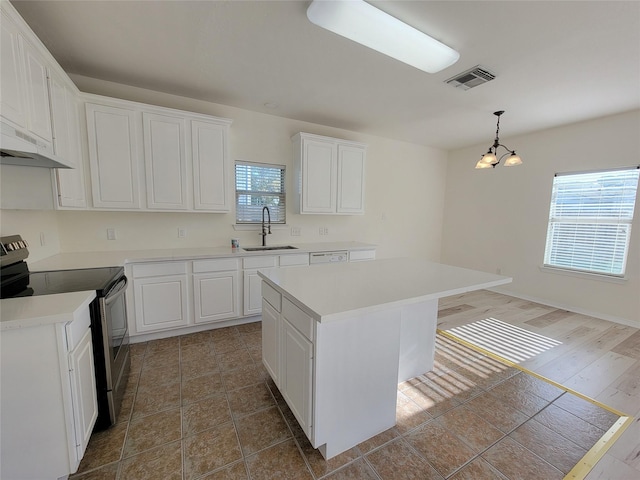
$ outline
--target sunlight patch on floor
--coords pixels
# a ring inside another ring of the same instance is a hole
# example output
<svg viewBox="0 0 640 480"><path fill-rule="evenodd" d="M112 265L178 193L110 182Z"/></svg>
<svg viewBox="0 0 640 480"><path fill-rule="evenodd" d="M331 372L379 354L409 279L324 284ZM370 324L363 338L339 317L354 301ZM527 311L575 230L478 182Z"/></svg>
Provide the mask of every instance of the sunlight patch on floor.
<svg viewBox="0 0 640 480"><path fill-rule="evenodd" d="M529 331L493 318L489 318L446 330L461 339L467 341L514 363L520 363L563 343L562 342Z"/></svg>

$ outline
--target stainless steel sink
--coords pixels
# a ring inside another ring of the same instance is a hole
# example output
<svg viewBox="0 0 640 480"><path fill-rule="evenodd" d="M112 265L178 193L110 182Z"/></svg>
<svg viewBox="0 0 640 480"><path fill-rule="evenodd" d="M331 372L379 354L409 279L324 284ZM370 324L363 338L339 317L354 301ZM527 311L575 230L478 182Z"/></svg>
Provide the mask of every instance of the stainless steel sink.
<svg viewBox="0 0 640 480"><path fill-rule="evenodd" d="M263 251L280 250L284 250L297 249L298 247L291 246L287 245L288 246L267 246L249 247L243 248L243 250L251 252L252 251Z"/></svg>

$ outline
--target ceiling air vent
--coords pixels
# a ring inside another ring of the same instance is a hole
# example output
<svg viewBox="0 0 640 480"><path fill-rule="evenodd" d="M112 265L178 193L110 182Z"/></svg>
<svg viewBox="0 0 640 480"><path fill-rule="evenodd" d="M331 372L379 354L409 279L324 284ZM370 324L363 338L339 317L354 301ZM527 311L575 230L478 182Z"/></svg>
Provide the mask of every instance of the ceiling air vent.
<svg viewBox="0 0 640 480"><path fill-rule="evenodd" d="M455 87L463 90L467 90L469 89L485 83L494 79L495 75L485 68L478 65L470 69L446 80L445 82Z"/></svg>

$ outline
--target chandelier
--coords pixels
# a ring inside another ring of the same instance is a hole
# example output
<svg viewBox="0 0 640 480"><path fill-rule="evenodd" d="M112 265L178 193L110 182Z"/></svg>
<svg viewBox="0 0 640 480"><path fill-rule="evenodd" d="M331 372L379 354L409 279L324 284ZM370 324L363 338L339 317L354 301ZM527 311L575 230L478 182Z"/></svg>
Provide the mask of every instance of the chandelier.
<svg viewBox="0 0 640 480"><path fill-rule="evenodd" d="M513 166L520 165L523 163L520 157L516 154L515 150L512 150L499 142L499 129L500 117L505 111L497 111L493 113L498 117L497 123L496 136L493 144L477 163L475 169L490 168L495 168L505 156L510 155L504 162L504 166ZM503 154L498 158L498 147L504 148L507 152Z"/></svg>

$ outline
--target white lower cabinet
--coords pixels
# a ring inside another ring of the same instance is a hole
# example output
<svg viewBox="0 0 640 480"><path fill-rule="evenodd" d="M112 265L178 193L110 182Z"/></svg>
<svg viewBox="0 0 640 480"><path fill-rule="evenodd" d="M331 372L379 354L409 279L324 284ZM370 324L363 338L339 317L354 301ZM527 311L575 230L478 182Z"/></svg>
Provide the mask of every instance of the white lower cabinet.
<svg viewBox="0 0 640 480"><path fill-rule="evenodd" d="M206 323L230 319L239 317L238 266L236 259L222 259L218 260L193 261L194 323Z"/></svg>
<svg viewBox="0 0 640 480"><path fill-rule="evenodd" d="M309 253L299 253L277 256L263 256L247 257L243 259L243 315L259 315L262 310L261 278L258 275L258 270L264 268L304 266L309 266Z"/></svg>
<svg viewBox="0 0 640 480"><path fill-rule="evenodd" d="M280 334L280 327L279 312L267 301L263 299L262 314L262 347L263 363L273 379L276 385L280 386L280 361L279 356Z"/></svg>
<svg viewBox="0 0 640 480"><path fill-rule="evenodd" d="M281 352L282 350L281 392L306 435L311 437L312 419L312 389L313 355L313 344L288 321L283 314L281 323L282 333Z"/></svg>
<svg viewBox="0 0 640 480"><path fill-rule="evenodd" d="M74 350L69 354L70 374L72 393L72 399L74 407L74 420L77 443L77 457L81 459L88 443L97 417L97 398L91 330L88 328L82 339Z"/></svg>
<svg viewBox="0 0 640 480"><path fill-rule="evenodd" d="M185 326L189 324L188 309L188 287L186 262L170 262L135 265L133 267L133 274L135 309L136 332L141 333L152 332Z"/></svg>
<svg viewBox="0 0 640 480"><path fill-rule="evenodd" d="M262 302L261 287L261 279L257 273L258 269L263 268L272 268L278 266L278 256L254 256L243 258L243 315L257 315L261 313Z"/></svg>
<svg viewBox="0 0 640 480"><path fill-rule="evenodd" d="M88 301L72 314L67 322L15 329L3 330L0 335L0 403L1 443L0 456L0 478L13 479L23 478L42 479L66 478L77 470L86 449L98 412Z"/></svg>
<svg viewBox="0 0 640 480"><path fill-rule="evenodd" d="M368 250L353 250L349 252L349 262L375 260L376 256L376 249L370 249Z"/></svg>
<svg viewBox="0 0 640 480"><path fill-rule="evenodd" d="M243 271L243 290L244 294L243 299L243 315L256 315L261 313L261 279L257 273L257 269L247 270Z"/></svg>
<svg viewBox="0 0 640 480"><path fill-rule="evenodd" d="M313 344L315 325L314 320L268 285L263 282L262 343L262 352L263 362L306 435L312 439L312 417L314 350Z"/></svg>
<svg viewBox="0 0 640 480"><path fill-rule="evenodd" d="M223 257L186 261L175 260L132 264L126 266L126 275L132 280L131 293L128 300L129 326L131 336L156 333L213 323L239 319L245 317L263 314L264 329L270 319L264 317L262 281L257 271L270 268L286 268L309 265L309 252L280 255L251 255L240 257ZM363 250L351 257L351 261L375 258L375 250ZM273 299L272 308L266 315L279 316L280 302ZM271 363L271 374L278 375L278 367L276 363ZM301 331L309 337L311 332ZM300 330L302 326L293 324Z"/></svg>

